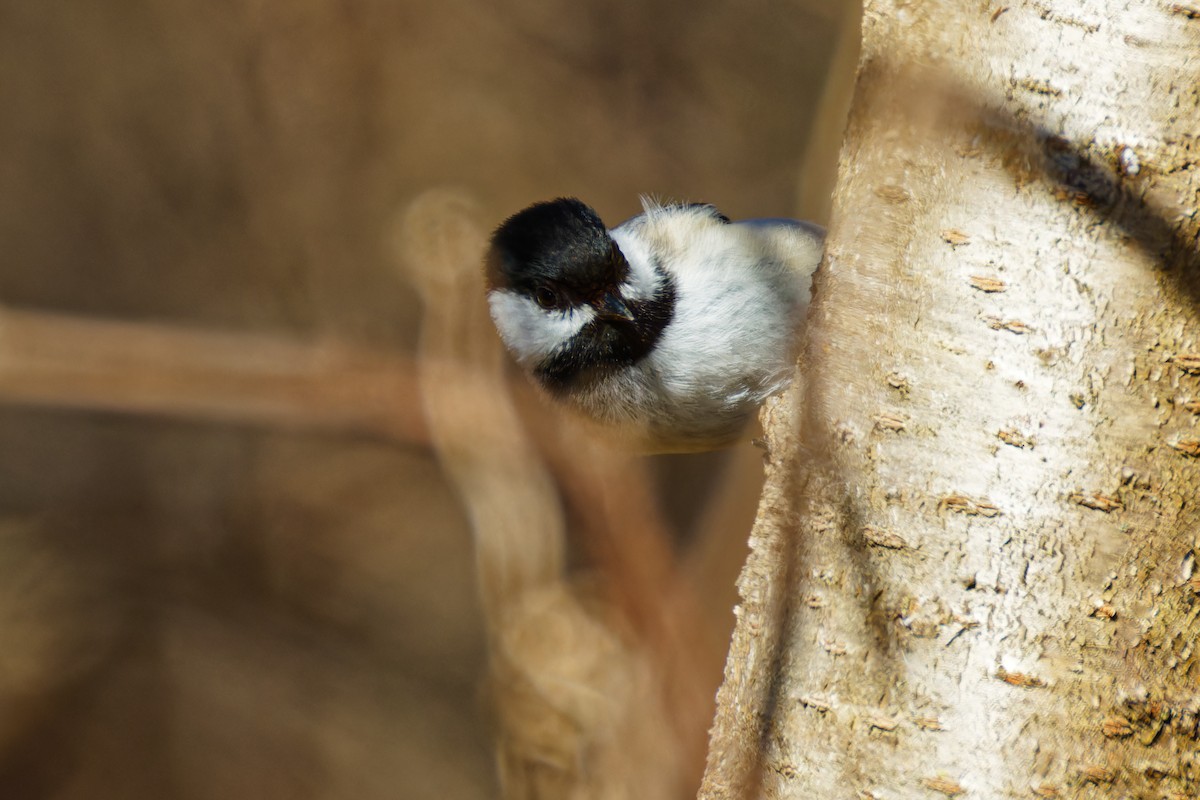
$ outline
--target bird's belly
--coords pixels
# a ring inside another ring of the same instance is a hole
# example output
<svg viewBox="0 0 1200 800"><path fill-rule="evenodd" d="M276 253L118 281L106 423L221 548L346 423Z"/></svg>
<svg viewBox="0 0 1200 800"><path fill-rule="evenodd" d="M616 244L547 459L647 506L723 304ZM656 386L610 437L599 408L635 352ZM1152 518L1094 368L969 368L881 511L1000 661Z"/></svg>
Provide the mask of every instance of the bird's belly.
<svg viewBox="0 0 1200 800"><path fill-rule="evenodd" d="M765 397L784 387L787 382L782 362L768 369L763 363L754 363L755 370L727 370L725 374L713 374L711 367L684 363L662 364L660 359L648 359L637 364L597 377L585 390L576 392L569 403L578 414L598 427L602 436L623 447L647 453L704 451L734 443Z"/></svg>

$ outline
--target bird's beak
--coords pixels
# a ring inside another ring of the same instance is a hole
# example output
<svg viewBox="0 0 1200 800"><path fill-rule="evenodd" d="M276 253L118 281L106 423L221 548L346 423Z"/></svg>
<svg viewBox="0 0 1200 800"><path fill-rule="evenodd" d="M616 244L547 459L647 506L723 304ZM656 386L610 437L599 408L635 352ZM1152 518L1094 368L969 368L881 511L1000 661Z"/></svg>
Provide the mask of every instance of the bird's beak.
<svg viewBox="0 0 1200 800"><path fill-rule="evenodd" d="M634 317L631 311L624 301L616 294L606 292L593 306L601 319L633 321Z"/></svg>

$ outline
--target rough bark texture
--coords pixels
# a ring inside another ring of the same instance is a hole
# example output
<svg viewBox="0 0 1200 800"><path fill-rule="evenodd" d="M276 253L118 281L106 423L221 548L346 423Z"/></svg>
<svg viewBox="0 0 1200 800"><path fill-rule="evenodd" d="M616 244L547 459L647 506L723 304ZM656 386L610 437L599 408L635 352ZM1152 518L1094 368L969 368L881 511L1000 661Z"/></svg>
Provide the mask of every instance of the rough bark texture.
<svg viewBox="0 0 1200 800"><path fill-rule="evenodd" d="M1200 548L1200 281L1197 264L1200 176L1200 7L1172 2L903 2L867 2L858 84L841 162L826 262L818 278L802 381L766 414L771 464L741 588L743 601L726 672L702 797L889 798L928 797L1194 797L1200 782L1200 574L1194 567Z"/></svg>

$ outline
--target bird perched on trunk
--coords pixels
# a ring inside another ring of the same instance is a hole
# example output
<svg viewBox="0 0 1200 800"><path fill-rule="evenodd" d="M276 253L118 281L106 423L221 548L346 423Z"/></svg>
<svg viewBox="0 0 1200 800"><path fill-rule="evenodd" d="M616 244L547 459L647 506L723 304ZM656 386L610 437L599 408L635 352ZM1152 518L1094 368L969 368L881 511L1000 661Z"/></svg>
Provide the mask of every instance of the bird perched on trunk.
<svg viewBox="0 0 1200 800"><path fill-rule="evenodd" d="M646 452L681 452L711 449L733 443L761 401L789 384L794 365L796 333L809 305L811 277L821 258L824 232L813 224L788 219L757 219L732 222L709 204L661 205L644 200L644 212L609 231L594 210L577 199L564 198L532 205L509 218L493 234L485 266L491 317L511 354L548 394L624 447Z"/></svg>

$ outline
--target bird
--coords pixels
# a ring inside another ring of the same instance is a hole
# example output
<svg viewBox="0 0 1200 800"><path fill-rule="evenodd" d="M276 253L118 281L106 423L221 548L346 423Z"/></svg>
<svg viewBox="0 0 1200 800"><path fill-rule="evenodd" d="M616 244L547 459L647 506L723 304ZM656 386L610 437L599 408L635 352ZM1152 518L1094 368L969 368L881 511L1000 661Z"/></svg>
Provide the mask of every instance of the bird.
<svg viewBox="0 0 1200 800"><path fill-rule="evenodd" d="M487 304L497 332L516 362L550 398L590 425L607 443L639 454L697 452L734 445L761 403L790 384L798 349L797 336L811 299L811 279L823 255L824 229L810 222L780 218L733 221L708 203L662 203L642 197L643 212L609 230L594 209L575 197L533 203L505 220L492 234L484 261Z"/></svg>

